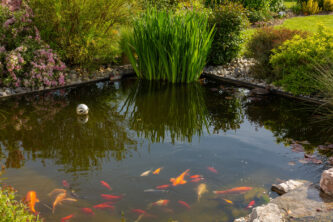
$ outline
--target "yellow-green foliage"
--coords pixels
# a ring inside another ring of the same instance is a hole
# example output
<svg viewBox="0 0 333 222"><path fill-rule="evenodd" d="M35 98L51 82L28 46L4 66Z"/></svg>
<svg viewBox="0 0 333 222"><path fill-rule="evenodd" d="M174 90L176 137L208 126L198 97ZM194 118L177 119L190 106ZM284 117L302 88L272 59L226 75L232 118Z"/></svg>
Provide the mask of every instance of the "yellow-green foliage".
<svg viewBox="0 0 333 222"><path fill-rule="evenodd" d="M333 11L333 0L324 0L323 3L323 9L326 11Z"/></svg>
<svg viewBox="0 0 333 222"><path fill-rule="evenodd" d="M117 47L118 29L121 25L127 24L134 13L132 0L49 0L30 0L30 4L35 14L35 22L41 32L42 38L61 54L62 58L70 65L80 65L89 66L96 64L110 63L119 52Z"/></svg>
<svg viewBox="0 0 333 222"><path fill-rule="evenodd" d="M304 14L308 15L317 14L320 10L319 5L318 7L318 2L314 0L308 0L307 2L303 2L302 5L302 10L304 13Z"/></svg>
<svg viewBox="0 0 333 222"><path fill-rule="evenodd" d="M317 33L306 38L302 38L297 35L291 40L287 40L278 49L274 49L270 60L275 74L280 80L276 82L287 90L295 94L300 94L307 95L319 92L314 82L316 71L316 66L326 66L329 62L333 60L333 33L329 32L322 25Z"/></svg>
<svg viewBox="0 0 333 222"><path fill-rule="evenodd" d="M29 211L26 205L25 205L21 202L15 200L14 190L11 188L6 187L8 188L0 188L0 222L39 222L41 221L38 216L36 216L29 212Z"/></svg>

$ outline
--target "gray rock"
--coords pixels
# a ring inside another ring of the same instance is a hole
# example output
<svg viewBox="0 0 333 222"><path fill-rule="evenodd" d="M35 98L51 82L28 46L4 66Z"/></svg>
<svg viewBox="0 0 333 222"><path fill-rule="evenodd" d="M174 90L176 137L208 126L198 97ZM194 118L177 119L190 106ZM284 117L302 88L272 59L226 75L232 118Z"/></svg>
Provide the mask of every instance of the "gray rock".
<svg viewBox="0 0 333 222"><path fill-rule="evenodd" d="M20 87L19 87L15 89L15 92L18 93L25 93L26 91L26 90Z"/></svg>
<svg viewBox="0 0 333 222"><path fill-rule="evenodd" d="M2 91L0 91L0 96L3 97L7 96L7 93Z"/></svg>
<svg viewBox="0 0 333 222"><path fill-rule="evenodd" d="M234 222L249 222L247 221L249 220L244 217L240 217L242 218L235 219Z"/></svg>
<svg viewBox="0 0 333 222"><path fill-rule="evenodd" d="M329 169L324 171L321 176L320 183L320 187L325 193L329 195L333 195L333 168L331 168Z"/></svg>
<svg viewBox="0 0 333 222"><path fill-rule="evenodd" d="M267 95L271 92L270 91L264 88L256 88L252 90L251 89L251 94L254 95Z"/></svg>
<svg viewBox="0 0 333 222"><path fill-rule="evenodd" d="M279 185L274 184L272 185L271 190L276 192L277 193L281 195L298 188L308 183L308 181L302 180L288 180L288 181L278 184Z"/></svg>
<svg viewBox="0 0 333 222"><path fill-rule="evenodd" d="M253 209L251 214L250 217L250 222L283 222L284 220L284 215L283 213L276 204L270 203L269 204L262 206L257 207Z"/></svg>

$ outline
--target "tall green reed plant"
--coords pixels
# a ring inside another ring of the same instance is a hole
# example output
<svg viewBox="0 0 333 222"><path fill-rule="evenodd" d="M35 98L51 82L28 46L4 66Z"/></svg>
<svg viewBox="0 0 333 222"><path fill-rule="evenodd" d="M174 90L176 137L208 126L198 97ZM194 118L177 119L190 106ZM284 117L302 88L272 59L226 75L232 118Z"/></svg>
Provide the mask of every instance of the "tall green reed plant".
<svg viewBox="0 0 333 222"><path fill-rule="evenodd" d="M151 80L167 80L171 82L191 82L197 80L200 76L206 63L207 56L211 47L214 27L208 30L208 20L207 16L190 10L175 14L174 12L163 10L160 11L155 8L150 8L145 11L142 16L135 20L133 26L133 35L126 47L126 52L137 75L140 78Z"/></svg>

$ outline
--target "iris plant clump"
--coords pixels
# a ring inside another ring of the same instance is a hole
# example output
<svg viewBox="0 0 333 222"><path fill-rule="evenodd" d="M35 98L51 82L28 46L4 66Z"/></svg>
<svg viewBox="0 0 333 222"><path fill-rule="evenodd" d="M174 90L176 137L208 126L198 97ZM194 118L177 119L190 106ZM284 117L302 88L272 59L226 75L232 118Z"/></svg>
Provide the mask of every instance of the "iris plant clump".
<svg viewBox="0 0 333 222"><path fill-rule="evenodd" d="M191 82L197 80L200 76L206 63L207 56L211 47L214 28L208 29L208 19L205 14L189 11L175 13L170 11L162 10L151 8L146 11L143 15L134 21L133 28L133 35L129 40L126 49L126 53L138 77L150 80L167 80L171 82Z"/></svg>

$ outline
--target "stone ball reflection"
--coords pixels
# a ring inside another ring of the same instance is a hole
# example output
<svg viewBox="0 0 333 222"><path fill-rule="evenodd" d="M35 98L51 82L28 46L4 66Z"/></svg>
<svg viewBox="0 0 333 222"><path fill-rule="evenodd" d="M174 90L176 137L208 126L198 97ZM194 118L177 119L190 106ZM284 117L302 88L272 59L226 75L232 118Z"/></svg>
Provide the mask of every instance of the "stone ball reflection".
<svg viewBox="0 0 333 222"><path fill-rule="evenodd" d="M89 116L87 115L79 115L77 118L78 123L82 124L86 124L88 122L89 118Z"/></svg>

